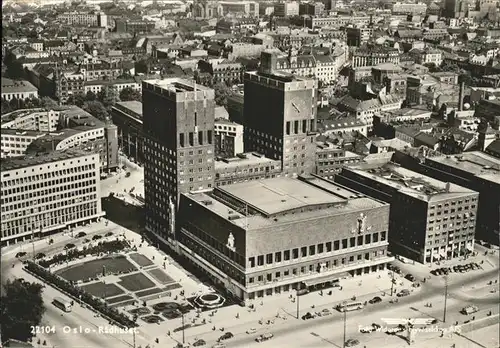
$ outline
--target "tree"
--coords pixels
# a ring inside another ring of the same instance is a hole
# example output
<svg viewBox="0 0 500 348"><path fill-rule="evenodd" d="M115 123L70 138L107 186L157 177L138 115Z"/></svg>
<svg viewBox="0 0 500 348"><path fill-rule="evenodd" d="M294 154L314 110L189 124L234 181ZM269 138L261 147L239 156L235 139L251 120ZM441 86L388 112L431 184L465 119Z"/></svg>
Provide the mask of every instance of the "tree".
<svg viewBox="0 0 500 348"><path fill-rule="evenodd" d="M98 119L102 121L105 121L108 117L108 113L105 107L101 102L96 100L97 101L86 101L83 106L83 109L91 114Z"/></svg>
<svg viewBox="0 0 500 348"><path fill-rule="evenodd" d="M10 112L14 111L11 106L9 102L4 98L2 98L1 101L1 113L2 115Z"/></svg>
<svg viewBox="0 0 500 348"><path fill-rule="evenodd" d="M13 281L9 280L5 283L0 305L0 314L2 318L1 325L2 340L15 339L27 342L33 336L31 328L39 325L45 310L42 297L42 285L28 282L22 279L17 279Z"/></svg>
<svg viewBox="0 0 500 348"><path fill-rule="evenodd" d="M97 99L97 95L93 92L92 91L88 91L86 94L86 100L89 101L95 101Z"/></svg>
<svg viewBox="0 0 500 348"><path fill-rule="evenodd" d="M130 87L127 87L121 90L119 97L121 101L142 101L142 96L140 92Z"/></svg>
<svg viewBox="0 0 500 348"><path fill-rule="evenodd" d="M86 100L86 95L82 93L76 93L78 94L74 94L69 97L67 103L75 105L81 108Z"/></svg>
<svg viewBox="0 0 500 348"><path fill-rule="evenodd" d="M98 101L100 101L105 106L109 106L114 104L115 100L115 95L114 91L110 88L105 88L98 92L97 97Z"/></svg>
<svg viewBox="0 0 500 348"><path fill-rule="evenodd" d="M57 107L58 106L57 102L52 99L49 97L43 97L40 99L40 103L41 107L48 109L53 109Z"/></svg>
<svg viewBox="0 0 500 348"><path fill-rule="evenodd" d="M221 82L217 82L214 86L215 96L215 101L217 105L226 106L227 104L227 97L231 96L232 95L232 91L231 90L225 83Z"/></svg>

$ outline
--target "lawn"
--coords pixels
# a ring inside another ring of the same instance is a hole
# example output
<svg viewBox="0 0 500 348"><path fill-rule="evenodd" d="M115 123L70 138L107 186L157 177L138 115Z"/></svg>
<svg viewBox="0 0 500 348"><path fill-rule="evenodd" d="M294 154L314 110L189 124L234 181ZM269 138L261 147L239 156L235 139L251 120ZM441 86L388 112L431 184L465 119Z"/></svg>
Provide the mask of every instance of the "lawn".
<svg viewBox="0 0 500 348"><path fill-rule="evenodd" d="M118 283L129 291L134 292L147 289L155 286L155 283L148 278L142 273L137 273L130 275L120 277L121 281Z"/></svg>
<svg viewBox="0 0 500 348"><path fill-rule="evenodd" d="M128 261L126 257L122 255L107 257L90 261L72 266L56 271L56 274L69 281L74 281L85 280L95 278L103 273L103 268L105 266L106 274L123 272L121 273L127 273L138 269Z"/></svg>
<svg viewBox="0 0 500 348"><path fill-rule="evenodd" d="M150 259L143 255L138 253L134 253L129 255L130 258L139 265L139 266L144 267L150 266L154 264Z"/></svg>
<svg viewBox="0 0 500 348"><path fill-rule="evenodd" d="M136 296L140 298L143 297L150 295L151 295L163 292L165 290L157 288L151 288L153 289L149 289L141 291L135 293Z"/></svg>
<svg viewBox="0 0 500 348"><path fill-rule="evenodd" d="M176 282L162 270L160 269L155 269L148 271L149 276L150 275L161 284L168 284Z"/></svg>
<svg viewBox="0 0 500 348"><path fill-rule="evenodd" d="M119 295L124 293L125 292L114 284L106 284L102 282L98 282L92 284L86 285L81 287L81 289L90 294L97 297L103 297L105 298L114 296Z"/></svg>

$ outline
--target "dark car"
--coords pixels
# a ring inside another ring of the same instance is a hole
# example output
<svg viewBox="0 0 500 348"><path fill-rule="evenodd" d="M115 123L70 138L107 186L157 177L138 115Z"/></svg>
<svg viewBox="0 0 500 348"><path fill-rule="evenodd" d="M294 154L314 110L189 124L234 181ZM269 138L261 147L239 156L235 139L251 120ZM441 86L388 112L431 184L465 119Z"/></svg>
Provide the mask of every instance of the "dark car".
<svg viewBox="0 0 500 348"><path fill-rule="evenodd" d="M411 274L407 274L405 277L406 279L412 282L415 281L415 277Z"/></svg>
<svg viewBox="0 0 500 348"><path fill-rule="evenodd" d="M79 232L76 236L76 238L81 238L86 236L87 235L86 233L82 231L83 232Z"/></svg>
<svg viewBox="0 0 500 348"><path fill-rule="evenodd" d="M68 250L71 249L75 248L76 246L76 245L72 243L69 243L65 245L64 249Z"/></svg>
<svg viewBox="0 0 500 348"><path fill-rule="evenodd" d="M27 255L27 253L23 251L22 252L18 252L15 256L17 258L21 258Z"/></svg>
<svg viewBox="0 0 500 348"><path fill-rule="evenodd" d="M131 173L130 172L126 172L125 177L127 178L131 176Z"/></svg>
<svg viewBox="0 0 500 348"><path fill-rule="evenodd" d="M393 265L389 263L388 265L387 263L387 269L389 270L393 270L394 268L394 266Z"/></svg>
<svg viewBox="0 0 500 348"><path fill-rule="evenodd" d="M113 236L113 232L107 232L105 235L105 237L108 237Z"/></svg>
<svg viewBox="0 0 500 348"><path fill-rule="evenodd" d="M314 316L309 312L306 313L306 314L302 316L302 320L306 320L314 318Z"/></svg>
<svg viewBox="0 0 500 348"><path fill-rule="evenodd" d="M194 347L202 346L206 345L206 341L202 340L204 339L200 339L195 342L193 344Z"/></svg>
<svg viewBox="0 0 500 348"><path fill-rule="evenodd" d="M100 235L94 235L92 238L92 240L98 240L102 238L102 236Z"/></svg>
<svg viewBox="0 0 500 348"><path fill-rule="evenodd" d="M235 336L230 332L227 332L223 334L219 339L220 340L225 340L230 339Z"/></svg>
<svg viewBox="0 0 500 348"><path fill-rule="evenodd" d="M382 302L382 299L379 297L377 296L375 297L369 301L370 304L374 304Z"/></svg>
<svg viewBox="0 0 500 348"><path fill-rule="evenodd" d="M45 255L47 254L42 253L38 253L37 255L36 253L36 259L41 259L47 256Z"/></svg>
<svg viewBox="0 0 500 348"><path fill-rule="evenodd" d="M353 347L358 345L359 344L359 340L355 339L349 339L345 342L345 346L348 347Z"/></svg>
<svg viewBox="0 0 500 348"><path fill-rule="evenodd" d="M397 297L403 297L408 296L410 295L410 291L408 289L405 289L401 290L398 294L397 292Z"/></svg>

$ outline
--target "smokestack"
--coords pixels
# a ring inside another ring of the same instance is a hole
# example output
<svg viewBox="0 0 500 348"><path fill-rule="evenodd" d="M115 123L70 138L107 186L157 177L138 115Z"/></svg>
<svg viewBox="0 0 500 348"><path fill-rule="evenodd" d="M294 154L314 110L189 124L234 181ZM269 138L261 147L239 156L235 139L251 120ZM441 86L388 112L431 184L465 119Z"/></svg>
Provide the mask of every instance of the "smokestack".
<svg viewBox="0 0 500 348"><path fill-rule="evenodd" d="M458 105L458 111L463 111L463 107L464 91L465 86L463 81L461 81L460 84L459 96Z"/></svg>

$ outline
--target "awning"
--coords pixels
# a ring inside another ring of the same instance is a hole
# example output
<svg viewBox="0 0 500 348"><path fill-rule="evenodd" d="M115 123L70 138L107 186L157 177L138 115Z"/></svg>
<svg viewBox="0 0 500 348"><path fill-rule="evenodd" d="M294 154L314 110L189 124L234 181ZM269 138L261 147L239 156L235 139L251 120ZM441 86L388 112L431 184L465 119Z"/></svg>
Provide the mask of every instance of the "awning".
<svg viewBox="0 0 500 348"><path fill-rule="evenodd" d="M323 283L330 282L337 280L344 277L351 277L351 275L347 272L344 272L332 275L322 276L312 279L304 281L303 282L307 287L312 286Z"/></svg>

